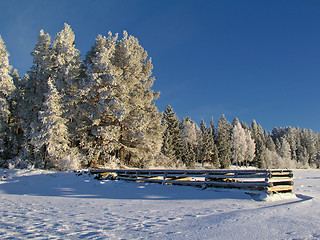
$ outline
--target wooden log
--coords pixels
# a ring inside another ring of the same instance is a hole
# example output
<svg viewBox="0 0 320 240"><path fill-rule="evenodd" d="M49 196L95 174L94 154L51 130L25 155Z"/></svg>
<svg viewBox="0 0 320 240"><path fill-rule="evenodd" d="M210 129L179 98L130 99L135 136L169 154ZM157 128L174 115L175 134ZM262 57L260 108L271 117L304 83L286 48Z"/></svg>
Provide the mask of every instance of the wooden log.
<svg viewBox="0 0 320 240"><path fill-rule="evenodd" d="M282 182L289 181L293 182L293 178L289 177L279 177L281 178L277 177L272 177L274 178L267 178L266 181L269 182Z"/></svg>
<svg viewBox="0 0 320 240"><path fill-rule="evenodd" d="M177 185L192 186L201 186L206 182L200 181L179 181L171 180L167 180L162 184L166 185L170 184L171 185Z"/></svg>
<svg viewBox="0 0 320 240"><path fill-rule="evenodd" d="M139 179L135 182L144 182L157 183L161 183L159 184L163 183L163 180L162 179Z"/></svg>
<svg viewBox="0 0 320 240"><path fill-rule="evenodd" d="M104 172L106 173L101 173L99 174L101 179L106 179L115 180L117 178L117 174L113 172Z"/></svg>
<svg viewBox="0 0 320 240"><path fill-rule="evenodd" d="M190 177L176 177L175 176L174 181L192 181L192 178Z"/></svg>
<svg viewBox="0 0 320 240"><path fill-rule="evenodd" d="M124 177L118 176L117 179L120 180L132 181L136 181L136 178L128 177Z"/></svg>
<svg viewBox="0 0 320 240"><path fill-rule="evenodd" d="M265 183L261 183L257 184L257 183L252 184L248 183L240 183L222 182L205 182L206 186L211 187L217 187L230 188L247 189L260 190L264 190L266 187Z"/></svg>
<svg viewBox="0 0 320 240"><path fill-rule="evenodd" d="M210 178L263 178L263 179L267 177L267 174L263 173L265 174L260 174L256 175L258 174L251 175L245 174L247 175L216 175L208 173L207 176Z"/></svg>
<svg viewBox="0 0 320 240"><path fill-rule="evenodd" d="M266 191L269 192L277 193L284 192L293 192L294 187L291 185L287 185L283 186L279 186L267 187Z"/></svg>

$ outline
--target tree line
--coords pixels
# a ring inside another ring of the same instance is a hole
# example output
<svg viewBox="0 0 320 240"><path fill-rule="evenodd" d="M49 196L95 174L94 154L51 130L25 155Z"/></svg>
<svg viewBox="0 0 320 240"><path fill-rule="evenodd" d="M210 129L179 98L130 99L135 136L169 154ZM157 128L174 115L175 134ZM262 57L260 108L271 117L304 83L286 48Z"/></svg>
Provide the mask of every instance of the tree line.
<svg viewBox="0 0 320 240"><path fill-rule="evenodd" d="M163 122L166 127L163 136L164 141L162 148L162 153L170 159L172 166L179 166L184 164L192 168L199 164L215 168L227 168L231 165L242 166L251 166L259 168L319 168L320 164L320 136L317 132L297 127L274 128L271 132L266 132L254 119L250 126L234 117L233 123L228 122L223 114L215 127L212 117L208 128L202 119L200 127L188 117L183 118L181 123L171 107L167 105L164 115Z"/></svg>
<svg viewBox="0 0 320 240"><path fill-rule="evenodd" d="M128 167L149 168L153 167L178 168L193 168L200 165L213 168L228 168L231 164L252 166L266 168L319 167L320 151L319 134L309 130L289 127L283 128L276 128L270 133L266 133L255 121L249 126L235 118L231 125L223 115L215 128L212 120L208 128L203 120L199 126L188 117L179 120L171 107L167 106L164 113L160 113L154 102L160 95L151 89L155 80L152 74L153 66L149 57L137 39L124 31L122 38L109 32L107 36L99 35L83 60L80 52L75 45L75 36L70 26L66 24L52 42L50 35L41 30L32 53L33 61L29 71L22 77L9 65L9 54L0 35L0 167L30 167L65 170L83 167Z"/></svg>

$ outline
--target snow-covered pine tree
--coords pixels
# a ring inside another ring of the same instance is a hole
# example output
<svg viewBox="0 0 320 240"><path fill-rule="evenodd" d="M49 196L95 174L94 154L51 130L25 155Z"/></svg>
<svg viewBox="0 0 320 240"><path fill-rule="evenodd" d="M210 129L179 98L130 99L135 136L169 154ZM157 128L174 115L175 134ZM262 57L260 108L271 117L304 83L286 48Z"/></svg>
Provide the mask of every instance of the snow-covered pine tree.
<svg viewBox="0 0 320 240"><path fill-rule="evenodd" d="M80 105L82 116L82 129L81 127L82 140L81 145L88 160L89 165L94 166L98 164L104 165L119 148L119 142L121 129L120 118L121 112L123 108L115 100L113 93L115 89L120 87L116 81L121 73L112 63L115 53L115 47L118 35L114 36L109 32L108 38L99 35L96 39L95 43L91 50L87 53L85 61L86 71L86 79L83 83L82 90L83 99Z"/></svg>
<svg viewBox="0 0 320 240"><path fill-rule="evenodd" d="M231 131L232 127L231 125L226 119L224 115L222 115L218 122L216 132L216 142L219 153L219 157L221 168L228 168L231 164L231 159L232 155L231 146L232 146L231 141Z"/></svg>
<svg viewBox="0 0 320 240"><path fill-rule="evenodd" d="M163 135L163 143L162 148L161 150L164 155L169 158L172 166L178 167L179 164L182 158L182 141L181 136L180 123L178 118L171 107L171 106L168 105L165 110L165 111L163 115L163 124L165 128Z"/></svg>
<svg viewBox="0 0 320 240"><path fill-rule="evenodd" d="M162 143L162 131L161 121L162 117L155 105L154 101L160 95L151 89L155 78L151 77L152 69L151 59L148 59L147 53L140 45L138 39L129 35L125 31L122 40L116 42L114 55L111 60L113 72L109 77L111 81L111 85L108 94L108 119L114 119L113 121L119 124L118 132L119 138L116 143L117 147L116 156L120 158L123 163L133 166L140 167L147 167L160 152Z"/></svg>
<svg viewBox="0 0 320 240"><path fill-rule="evenodd" d="M43 167L47 169L53 168L63 170L73 170L78 168L79 164L75 149L70 148L69 134L66 126L67 120L62 117L63 113L63 108L61 104L61 98L59 93L50 78L48 80L48 91L45 95L46 99L44 103L43 109L39 113L39 121L41 125L31 141L36 151L40 153L36 155L41 157L41 159L36 159L35 167Z"/></svg>
<svg viewBox="0 0 320 240"><path fill-rule="evenodd" d="M0 166L6 165L6 160L7 160L13 157L11 151L11 147L13 139L13 134L10 128L11 121L11 117L13 105L13 94L16 89L14 85L13 79L10 74L12 68L9 64L9 54L7 51L5 45L0 35L0 162Z"/></svg>
<svg viewBox="0 0 320 240"><path fill-rule="evenodd" d="M63 117L68 120L67 125L71 138L72 136L71 143L74 146L78 144L80 136L77 135L79 124L77 121L79 115L78 104L80 100L80 96L79 92L80 88L80 82L84 68L83 68L80 51L75 48L75 35L70 26L65 23L63 28L56 36L52 46L52 54L51 58L52 68L50 76L61 96L63 108Z"/></svg>

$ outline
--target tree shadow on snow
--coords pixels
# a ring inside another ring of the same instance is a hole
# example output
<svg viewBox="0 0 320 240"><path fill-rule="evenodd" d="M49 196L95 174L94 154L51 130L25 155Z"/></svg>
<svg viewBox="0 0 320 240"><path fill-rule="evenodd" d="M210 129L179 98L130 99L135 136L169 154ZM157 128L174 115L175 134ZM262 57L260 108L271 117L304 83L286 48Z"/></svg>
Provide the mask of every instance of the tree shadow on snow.
<svg viewBox="0 0 320 240"><path fill-rule="evenodd" d="M250 192L242 190L217 188L209 188L203 189L190 186L185 186L163 185L155 183L145 183L129 182L121 180L106 180L100 181L96 180L91 176L86 174L79 176L70 172L52 172L42 171L36 172L28 171L32 174L17 174L20 170L9 170L7 174L8 175L4 181L0 181L0 193L27 196L48 196L74 198L90 198L113 199L157 200L202 200L225 199L249 200L260 201L259 192ZM312 199L312 197L296 194L296 198L293 203ZM1 174L4 169L0 169Z"/></svg>
<svg viewBox="0 0 320 240"><path fill-rule="evenodd" d="M183 186L163 185L155 183L141 183L112 180L106 180L100 181L96 180L91 176L86 175L82 176L77 176L73 173L63 172L56 172L50 173L44 172L28 176L15 176L16 172L11 170L6 180L0 182L0 193L7 194L11 194L24 196L48 196L74 198L92 198L115 199L157 200L201 200L224 199L241 199L252 200L251 196L240 190L209 188L205 189L189 186Z"/></svg>

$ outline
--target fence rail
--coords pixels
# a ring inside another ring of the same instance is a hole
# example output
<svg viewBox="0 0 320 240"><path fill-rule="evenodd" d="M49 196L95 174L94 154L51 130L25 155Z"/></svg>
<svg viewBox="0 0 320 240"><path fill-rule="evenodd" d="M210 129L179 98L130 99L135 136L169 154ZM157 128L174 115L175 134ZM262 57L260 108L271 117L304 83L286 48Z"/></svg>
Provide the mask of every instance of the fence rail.
<svg viewBox="0 0 320 240"><path fill-rule="evenodd" d="M91 174L95 174L97 179L112 179L142 182L160 183L166 185L182 185L204 187L202 188L211 187L236 188L240 189L264 191L269 194L280 193L293 193L293 174L292 170L273 169L251 170L176 170L172 169L168 170L140 169L93 169L95 170L90 170Z"/></svg>

